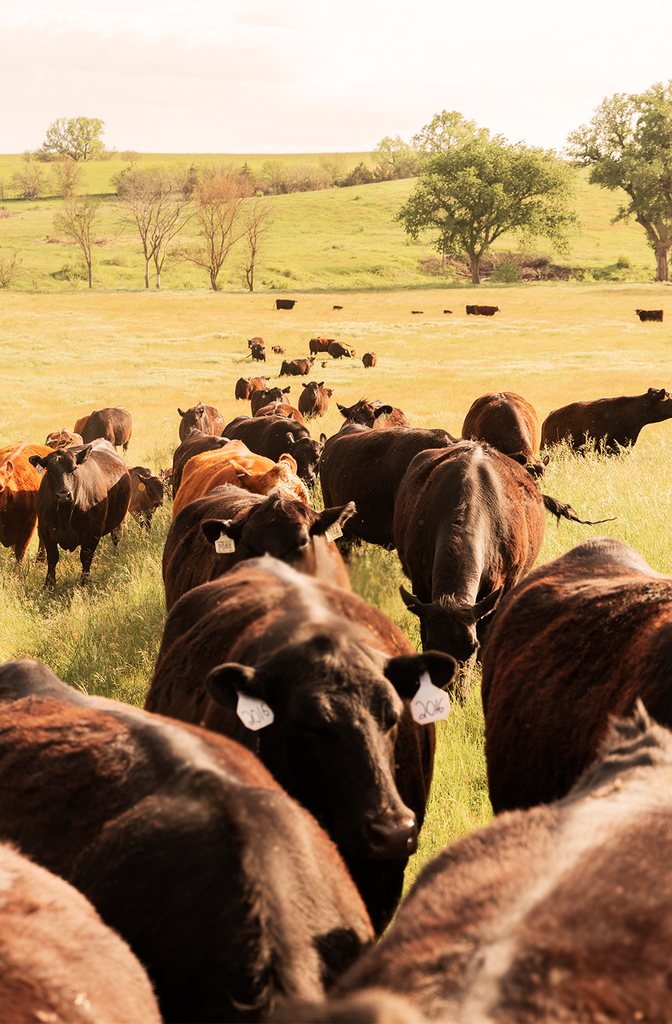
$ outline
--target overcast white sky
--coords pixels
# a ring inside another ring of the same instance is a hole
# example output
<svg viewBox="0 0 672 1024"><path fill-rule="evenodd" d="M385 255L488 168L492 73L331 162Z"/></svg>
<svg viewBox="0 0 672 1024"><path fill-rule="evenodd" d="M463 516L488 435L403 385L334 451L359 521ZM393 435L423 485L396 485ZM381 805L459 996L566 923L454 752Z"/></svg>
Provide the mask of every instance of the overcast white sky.
<svg viewBox="0 0 672 1024"><path fill-rule="evenodd" d="M284 153L370 150L383 136L399 134L406 141L441 109L454 110L512 141L562 149L569 131L587 121L602 98L617 92L635 92L672 77L668 42L672 29L672 7L659 1L640 6L630 0L464 0L460 5L426 0L199 0L83 0L38 0L38 7L0 0L0 153L18 153L41 146L47 126L59 117L90 116L104 119L106 146L145 152Z"/></svg>

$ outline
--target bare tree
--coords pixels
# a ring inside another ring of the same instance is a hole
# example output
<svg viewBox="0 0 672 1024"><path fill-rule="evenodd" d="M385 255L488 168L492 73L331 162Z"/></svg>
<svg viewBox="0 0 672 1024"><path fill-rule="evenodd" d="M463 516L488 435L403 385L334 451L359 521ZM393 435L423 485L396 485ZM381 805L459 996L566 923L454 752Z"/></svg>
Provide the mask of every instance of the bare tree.
<svg viewBox="0 0 672 1024"><path fill-rule="evenodd" d="M158 167L146 168L131 166L114 178L123 211L122 221L136 228L140 236L145 262L145 287L149 288L150 263L154 261L156 276L156 289L160 288L160 276L172 241L194 215L191 209L191 183L187 173L180 169L167 169Z"/></svg>
<svg viewBox="0 0 672 1024"><path fill-rule="evenodd" d="M246 229L243 218L243 205L249 194L250 184L240 175L218 174L203 178L194 190L195 213L200 229L201 242L183 249L180 254L182 258L206 270L213 290L218 291L218 277L223 265L237 241L245 235Z"/></svg>
<svg viewBox="0 0 672 1024"><path fill-rule="evenodd" d="M273 208L271 202L261 197L254 196L245 200L243 207L242 216L244 253L243 258L243 265L247 286L251 293L254 287L254 274L262 248L267 238L273 218Z"/></svg>
<svg viewBox="0 0 672 1024"><path fill-rule="evenodd" d="M93 232L95 222L100 212L101 202L87 195L86 197L72 197L65 201L63 211L54 215L54 228L72 239L80 248L88 271L88 287L92 288L93 247L94 243Z"/></svg>
<svg viewBox="0 0 672 1024"><path fill-rule="evenodd" d="M51 172L52 183L55 194L64 198L69 198L74 195L77 188L81 183L83 175L82 167L68 155L60 155L53 161Z"/></svg>
<svg viewBox="0 0 672 1024"><path fill-rule="evenodd" d="M10 185L18 194L21 199L33 200L38 198L44 193L47 175L43 166L38 163L34 162L34 154L27 150L22 155L23 166L10 177Z"/></svg>

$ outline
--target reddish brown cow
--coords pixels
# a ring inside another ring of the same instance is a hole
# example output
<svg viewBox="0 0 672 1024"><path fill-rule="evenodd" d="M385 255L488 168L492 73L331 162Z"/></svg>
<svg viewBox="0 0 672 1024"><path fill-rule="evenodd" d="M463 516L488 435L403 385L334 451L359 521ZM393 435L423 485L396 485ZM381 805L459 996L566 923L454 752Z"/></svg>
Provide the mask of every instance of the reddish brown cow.
<svg viewBox="0 0 672 1024"><path fill-rule="evenodd" d="M350 584L346 568L336 545L325 537L325 531L335 523L342 525L355 509L352 503L319 513L303 503L274 492L267 497L251 494L236 486L224 485L186 506L173 521L166 539L163 555L163 575L167 611L188 590L219 577L241 561L269 554L293 566L296 570L348 589ZM218 552L219 545L231 550ZM222 538L233 543L220 545Z"/></svg>
<svg viewBox="0 0 672 1024"><path fill-rule="evenodd" d="M350 434L340 432L327 440L320 458L319 470L324 501L328 506L354 501L357 509L344 528L345 537L355 537L388 547L394 547L393 524L395 499L399 486L410 463L418 453L427 449L446 448L456 441L445 430L404 428L374 431L364 428Z"/></svg>
<svg viewBox="0 0 672 1024"><path fill-rule="evenodd" d="M292 375L296 376L303 375L307 375L313 367L314 359L314 357L288 360L283 360L281 366L279 376Z"/></svg>
<svg viewBox="0 0 672 1024"><path fill-rule="evenodd" d="M465 418L461 438L485 442L517 461L536 477L543 476L549 457L542 461L536 453L539 446L539 428L537 415L532 405L520 395L509 392L497 392L484 395L474 401Z"/></svg>
<svg viewBox="0 0 672 1024"><path fill-rule="evenodd" d="M664 389L649 388L643 395L601 399L592 401L572 403L552 411L543 423L541 430L541 445L549 447L566 441L575 451L581 451L585 446L602 445L607 453L618 454L619 448L634 445L643 426L672 418L672 395Z"/></svg>
<svg viewBox="0 0 672 1024"><path fill-rule="evenodd" d="M241 378L236 382L235 391L235 396L236 400L241 399L248 399L254 391L266 388L268 383L267 379L263 377L257 377L255 378Z"/></svg>
<svg viewBox="0 0 672 1024"><path fill-rule="evenodd" d="M354 594L298 572L276 559L268 557L241 562L222 577L187 592L170 611L145 707L186 721L198 722L254 747L280 784L315 815L336 842L363 896L377 932L387 924L399 897L407 858L415 849L432 773L434 726L419 726L411 717L409 700L415 697L419 675L427 669L438 686L448 685L455 668L454 660L435 652L419 656L394 623ZM257 711L268 724L253 735L244 725L246 714L236 715L237 692L256 700Z"/></svg>
<svg viewBox="0 0 672 1024"><path fill-rule="evenodd" d="M84 443L81 435L62 428L60 430L51 432L47 437L45 441L45 445L53 450L59 448L64 448Z"/></svg>
<svg viewBox="0 0 672 1024"><path fill-rule="evenodd" d="M182 442L192 430L198 430L210 435L221 435L225 420L216 407L199 402L185 412L178 407L178 412L181 418L179 429L179 437Z"/></svg>
<svg viewBox="0 0 672 1024"><path fill-rule="evenodd" d="M301 412L289 403L278 402L277 400L261 407L254 415L254 418L260 417L279 416L293 420L298 424L304 427L306 426L304 418Z"/></svg>
<svg viewBox="0 0 672 1024"><path fill-rule="evenodd" d="M366 352L362 357L362 361L365 368L371 368L377 366L377 357L375 352Z"/></svg>
<svg viewBox="0 0 672 1024"><path fill-rule="evenodd" d="M81 583L87 582L94 553L102 537L109 534L116 549L121 535L123 522L128 510L131 493L130 475L122 458L108 441L99 439L86 445L52 451L47 456L33 455L28 458L33 466L44 471L37 498L38 530L40 539L46 550L48 566L45 587L54 588L56 566L59 560L59 547L71 552L80 546Z"/></svg>
<svg viewBox="0 0 672 1024"><path fill-rule="evenodd" d="M607 730L610 715L630 714L638 697L658 722L672 726L672 684L669 671L669 639L672 629L672 579L651 569L637 553L622 542L605 537L585 541L558 559L536 568L501 604L483 652L483 699L486 723L486 748L492 805L496 811L526 807L564 797L584 769L591 763Z"/></svg>
<svg viewBox="0 0 672 1024"><path fill-rule="evenodd" d="M361 424L374 429L386 429L410 425L404 413L399 409L390 405L377 400L370 402L363 398L348 408L337 402L339 410L347 423Z"/></svg>
<svg viewBox="0 0 672 1024"><path fill-rule="evenodd" d="M302 391L300 395L298 404L300 412L306 417L323 416L327 411L329 403L329 399L333 393L332 389L324 387L324 382L315 382L313 381L307 384L302 384Z"/></svg>
<svg viewBox="0 0 672 1024"><path fill-rule="evenodd" d="M430 1020L491 1024L547 1024L551 1021L584 1024L611 1021L669 1021L672 1015L670 984L672 889L669 882L669 837L672 831L672 734L649 721L642 709L632 719L615 723L595 762L562 802L499 816L488 827L452 843L424 868L384 939L361 958L331 990L331 998L363 999L373 986L407 998ZM313 1020L363 1020L330 1015L328 1003Z"/></svg>
<svg viewBox="0 0 672 1024"><path fill-rule="evenodd" d="M75 424L72 432L81 435L81 431L86 423L88 419L89 414L86 414L78 419Z"/></svg>
<svg viewBox="0 0 672 1024"><path fill-rule="evenodd" d="M156 509L163 506L164 488L164 474L155 475L146 467L135 466L129 470L131 481L131 497L129 507L129 512L136 522L149 533L153 516Z"/></svg>
<svg viewBox="0 0 672 1024"><path fill-rule="evenodd" d="M17 565L21 567L27 549L37 524L37 498L40 486L40 476L30 460L31 455L46 456L52 451L50 447L26 442L16 445L10 445L0 448L0 544L8 548L13 548Z"/></svg>
<svg viewBox="0 0 672 1024"><path fill-rule="evenodd" d="M355 349L337 341L330 341L327 350L328 354L335 359L339 359L344 357L354 357L356 353Z"/></svg>
<svg viewBox="0 0 672 1024"><path fill-rule="evenodd" d="M284 395L288 395L291 390L291 384L281 390L279 387L258 389L250 395L251 411L253 417L263 407L275 401L284 402Z"/></svg>
<svg viewBox="0 0 672 1024"><path fill-rule="evenodd" d="M297 476L310 488L317 482L317 466L326 437L323 433L319 441L312 439L306 427L285 416L270 415L265 417L258 414L254 418L239 416L225 427L226 436L232 440L236 439L244 442L251 451L276 463L285 452L289 454L295 459Z"/></svg>
<svg viewBox="0 0 672 1024"><path fill-rule="evenodd" d="M229 438L207 434L199 430L194 430L184 439L175 451L173 458L171 477L173 500L178 491L185 465L192 457L205 451L211 451L223 448L228 442Z"/></svg>
<svg viewBox="0 0 672 1024"><path fill-rule="evenodd" d="M97 439L102 438L108 441L115 448L121 445L126 453L132 433L132 421L131 414L121 406L96 409L87 417L78 420L73 431L81 435L83 444L87 444Z"/></svg>
<svg viewBox="0 0 672 1024"><path fill-rule="evenodd" d="M285 354L285 348L281 346L277 345L273 346L272 347L272 352L275 354Z"/></svg>
<svg viewBox="0 0 672 1024"><path fill-rule="evenodd" d="M311 355L315 355L324 352L328 351L329 344L335 341L335 339L331 339L320 337L310 339L309 344L309 350Z"/></svg>
<svg viewBox="0 0 672 1024"><path fill-rule="evenodd" d="M464 440L443 451L422 451L411 463L397 492L394 516L394 539L404 572L412 580L414 596L400 588L405 604L419 617L423 646L445 651L464 663L478 649L477 625L493 611L501 594L507 592L533 565L543 541L545 525L544 501L536 482L518 463L488 446Z"/></svg>
<svg viewBox="0 0 672 1024"><path fill-rule="evenodd" d="M166 1022L259 1021L281 993L316 999L372 938L366 911L334 845L305 810L286 795L254 755L229 739L100 697L90 697L58 680L45 666L26 660L0 667L0 836L19 844L29 857L70 881L93 903L105 922L124 938L149 972Z"/></svg>
<svg viewBox="0 0 672 1024"><path fill-rule="evenodd" d="M91 904L71 885L30 861L4 842L0 847L0 933L2 937L2 972L0 976L0 1019L7 1022L67 1021L73 1024L135 1024L139 1021L160 1024L162 1019L147 975L125 942L102 922Z"/></svg>
<svg viewBox="0 0 672 1024"><path fill-rule="evenodd" d="M496 313L501 311L500 306L480 305L466 305L466 315L473 315L492 316Z"/></svg>

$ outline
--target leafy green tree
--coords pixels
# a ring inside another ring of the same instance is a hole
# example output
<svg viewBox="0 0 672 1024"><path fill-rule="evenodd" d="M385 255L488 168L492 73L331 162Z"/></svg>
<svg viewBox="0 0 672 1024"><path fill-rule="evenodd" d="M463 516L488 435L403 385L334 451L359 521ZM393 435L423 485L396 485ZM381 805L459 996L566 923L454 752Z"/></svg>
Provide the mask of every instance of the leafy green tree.
<svg viewBox="0 0 672 1024"><path fill-rule="evenodd" d="M88 286L92 289L92 277L94 234L94 228L101 209L101 202L89 196L85 197L73 196L65 201L62 211L54 215L54 228L72 239L75 244L79 246L88 272Z"/></svg>
<svg viewBox="0 0 672 1024"><path fill-rule="evenodd" d="M61 118L52 123L47 130L45 141L41 149L41 155L49 159L58 154L65 155L76 161L84 161L94 159L103 151L104 147L100 137L104 129L104 122L97 118L76 117L78 118Z"/></svg>
<svg viewBox="0 0 672 1024"><path fill-rule="evenodd" d="M429 123L418 133L412 137L412 146L420 157L428 158L447 153L457 146L461 146L470 141L479 139L486 142L489 137L488 129L479 129L475 121L468 121L460 112L444 110L440 113L435 115Z"/></svg>
<svg viewBox="0 0 672 1024"><path fill-rule="evenodd" d="M411 195L396 217L410 237L416 240L422 232L431 231L434 235L433 243L445 262L445 256L467 254L470 260L473 284L480 284L480 261L498 238L510 231L520 231L524 242L539 235L549 238L559 251L567 251L567 231L576 223L575 215L567 208L573 193L574 172L550 151L527 147L521 143L512 145L500 136L489 139L487 133L481 134L462 145L456 145L429 160Z"/></svg>
<svg viewBox="0 0 672 1024"><path fill-rule="evenodd" d="M656 258L656 280L669 281L669 258L672 247L672 80L666 84L657 83L642 94L616 94L599 104L590 123L575 130L568 136L568 152L578 164L590 167L589 181L611 191L623 190L628 200L620 208L613 222L632 218L643 227Z"/></svg>
<svg viewBox="0 0 672 1024"><path fill-rule="evenodd" d="M415 149L411 145L404 143L398 134L395 138L386 137L381 140L371 154L374 161L378 166L378 173L381 180L394 180L417 176L421 166L421 159Z"/></svg>

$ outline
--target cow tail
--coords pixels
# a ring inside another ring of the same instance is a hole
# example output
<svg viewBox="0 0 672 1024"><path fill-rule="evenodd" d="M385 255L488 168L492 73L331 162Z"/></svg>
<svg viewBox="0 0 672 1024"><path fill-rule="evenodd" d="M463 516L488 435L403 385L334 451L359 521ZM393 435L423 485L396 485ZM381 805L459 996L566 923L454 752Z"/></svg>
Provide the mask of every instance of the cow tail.
<svg viewBox="0 0 672 1024"><path fill-rule="evenodd" d="M542 496L546 510L555 515L559 525L561 518L584 525L598 525L607 522L613 521L618 517L610 517L595 521L584 520L578 517L578 515L571 505L561 502L550 496L543 494Z"/></svg>

